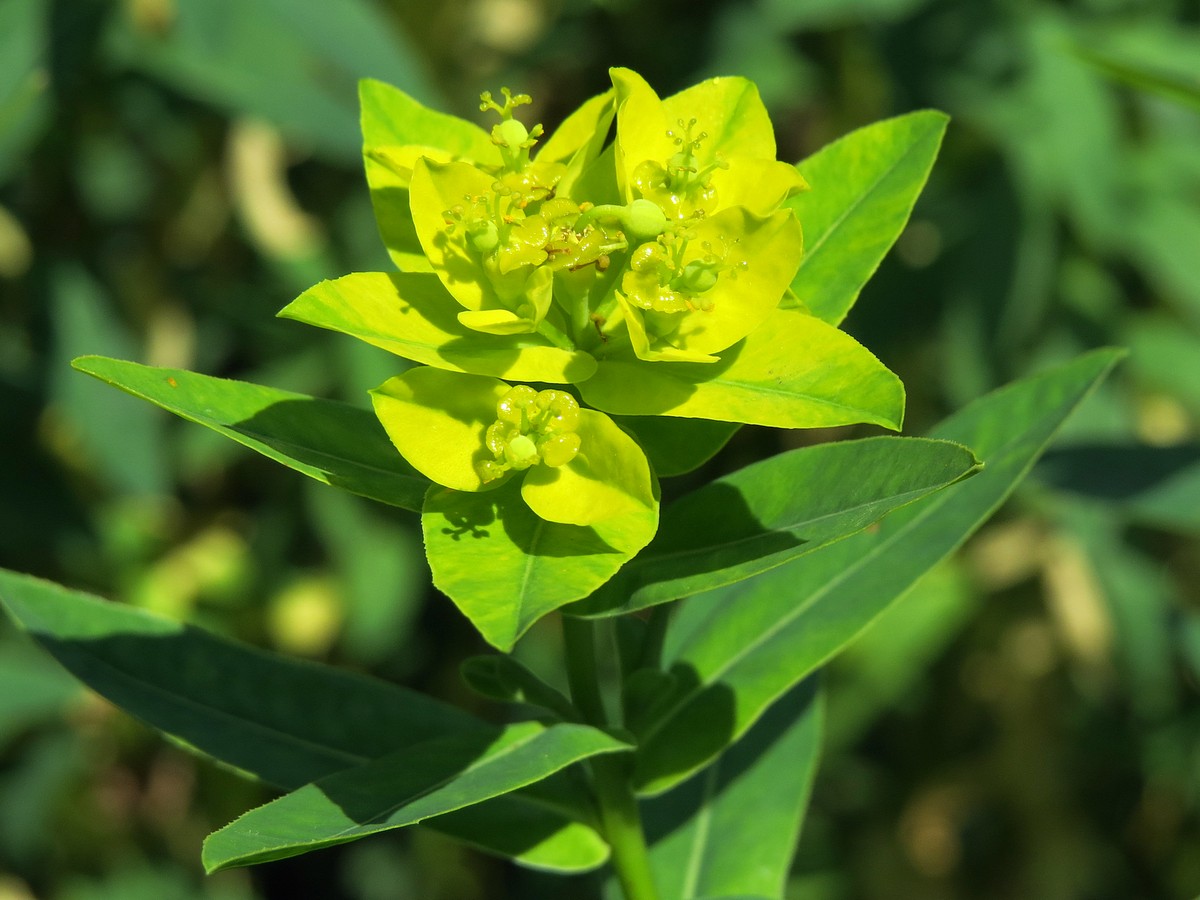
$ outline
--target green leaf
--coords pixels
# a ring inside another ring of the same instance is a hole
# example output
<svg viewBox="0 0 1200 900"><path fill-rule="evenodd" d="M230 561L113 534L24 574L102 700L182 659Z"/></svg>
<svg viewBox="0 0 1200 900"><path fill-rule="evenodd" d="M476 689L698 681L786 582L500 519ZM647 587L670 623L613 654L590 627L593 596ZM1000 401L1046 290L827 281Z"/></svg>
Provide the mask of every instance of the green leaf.
<svg viewBox="0 0 1200 900"><path fill-rule="evenodd" d="M260 651L165 618L30 577L0 570L0 598L17 623L82 682L135 716L206 754L277 785L290 788L403 747L450 733L490 731L483 722L421 694L372 679Z"/></svg>
<svg viewBox="0 0 1200 900"><path fill-rule="evenodd" d="M590 595L651 540L657 525L657 507L604 520L587 527L549 522L535 515L521 497L519 482L514 479L499 489L483 493L458 492L433 486L428 494L422 518L426 549L435 585L450 597L490 644L506 653L532 624L548 612Z"/></svg>
<svg viewBox="0 0 1200 900"><path fill-rule="evenodd" d="M568 721L578 720L579 716L568 698L556 689L547 684L525 666L510 656L490 654L468 658L460 667L460 673L467 684L480 695L499 702L529 704L543 707L562 719Z"/></svg>
<svg viewBox="0 0 1200 900"><path fill-rule="evenodd" d="M817 767L822 740L822 704L813 679L800 684L763 716L743 737L703 771L665 795L642 801L643 819L660 900L692 900L703 897L753 896L782 897Z"/></svg>
<svg viewBox="0 0 1200 900"><path fill-rule="evenodd" d="M792 290L813 314L834 325L841 321L857 299L858 294L902 231L933 166L948 120L946 114L926 109L864 127L830 144L797 166L812 190L792 197L785 205L795 210L804 229L806 252L792 285Z"/></svg>
<svg viewBox="0 0 1200 900"><path fill-rule="evenodd" d="M657 475L661 477L680 475L694 470L705 463L724 447L741 426L736 423L716 422L698 419L677 419L647 416L615 417L617 424L631 433L642 448Z"/></svg>
<svg viewBox="0 0 1200 900"><path fill-rule="evenodd" d="M375 417L368 411L350 405L238 381L216 378L186 371L154 367L89 355L75 360L73 367L187 419L205 426L314 479L375 500L412 510L419 510L428 483L395 452Z"/></svg>
<svg viewBox="0 0 1200 900"><path fill-rule="evenodd" d="M597 868L609 858L610 849L591 820L591 798L581 789L568 795L567 799L574 801L565 814L560 778L573 773L567 770L528 787L424 821L422 825L489 853L514 859L524 867L566 873L584 872ZM578 821L580 810L588 822Z"/></svg>
<svg viewBox="0 0 1200 900"><path fill-rule="evenodd" d="M411 824L496 797L541 780L571 764L595 755L629 750L629 745L593 727L576 724L545 725L528 722L505 727L500 734L464 734L425 741L352 769L330 775L249 812L206 838L202 858L207 871L280 859Z"/></svg>
<svg viewBox="0 0 1200 900"><path fill-rule="evenodd" d="M883 23L893 21L909 15L917 9L927 4L930 0L806 0L802 3L797 3L792 0L765 0L762 6L762 12L772 27L782 33L809 32L869 23L874 27L881 27Z"/></svg>
<svg viewBox="0 0 1200 900"><path fill-rule="evenodd" d="M1166 20L1159 22L1144 18L1141 22L1131 21L1112 27L1089 31L1073 52L1111 78L1141 90L1156 93L1200 112L1200 38L1195 29L1181 28Z"/></svg>
<svg viewBox="0 0 1200 900"><path fill-rule="evenodd" d="M1200 534L1200 445L1193 444L1170 447L1098 444L1076 445L1047 454L1037 471L1037 476L1059 489L1110 503L1128 517L1147 524Z"/></svg>
<svg viewBox="0 0 1200 900"><path fill-rule="evenodd" d="M568 610L574 615L618 614L677 599L750 578L867 527L891 511L948 486L975 471L979 464L968 449L953 443L914 438L880 437L858 441L831 443L790 451L741 469L681 498L666 509L658 534L650 545L594 596Z"/></svg>
<svg viewBox="0 0 1200 900"><path fill-rule="evenodd" d="M986 464L981 473L925 502L889 515L878 528L840 541L749 582L696 597L683 604L669 631L664 656L674 684L657 705L658 714L640 730L636 780L644 792L659 793L704 764L747 729L773 701L840 650L925 573L952 552L995 511L1026 473L1066 418L1095 387L1122 354L1117 350L1091 352L1067 365L1024 380L974 402L933 431L936 437L968 443Z"/></svg>
<svg viewBox="0 0 1200 900"><path fill-rule="evenodd" d="M132 607L112 603L41 580L0 570L0 601L17 623L79 680L131 714L203 754L287 790L402 748L451 734L494 735L494 729L466 713L415 692L374 679L261 651ZM426 824L449 835L543 868L586 870L604 862L608 849L589 826L568 813L574 803L570 793L559 796L525 792L510 795ZM509 822L491 835L480 823Z"/></svg>
<svg viewBox="0 0 1200 900"><path fill-rule="evenodd" d="M168 28L147 28L128 10L114 12L105 50L115 64L145 72L187 96L215 104L235 115L265 119L316 153L341 163L358 158L354 86L359 77L372 72L423 94L430 92L418 57L385 11L367 0L351 0L337 5L301 5L283 0L247 4L237 0L173 3Z"/></svg>
<svg viewBox="0 0 1200 900"><path fill-rule="evenodd" d="M463 325L456 315L462 309L433 274L359 273L320 283L306 291L278 314L282 317L347 334L408 359L442 369L515 380L566 383L583 380L595 372L595 360L587 353L560 349L538 334L486 335Z"/></svg>
<svg viewBox="0 0 1200 900"><path fill-rule="evenodd" d="M583 398L592 406L616 415L665 415L791 428L821 427L866 422L898 430L903 416L904 390L896 376L851 337L819 319L794 310L777 310L743 341L722 353L720 361L715 364L601 360L596 375L579 385Z"/></svg>

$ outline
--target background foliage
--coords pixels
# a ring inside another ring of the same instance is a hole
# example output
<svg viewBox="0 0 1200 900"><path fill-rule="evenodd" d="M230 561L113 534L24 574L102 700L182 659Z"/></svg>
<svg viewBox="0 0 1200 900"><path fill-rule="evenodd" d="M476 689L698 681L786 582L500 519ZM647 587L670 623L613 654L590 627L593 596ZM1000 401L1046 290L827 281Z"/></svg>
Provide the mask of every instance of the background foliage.
<svg viewBox="0 0 1200 900"><path fill-rule="evenodd" d="M0 385L0 562L284 651L378 674L487 714L457 678L458 662L483 648L447 602L430 595L414 517L329 490L69 369L68 359L95 352L361 402L367 389L399 370L394 356L273 316L317 279L386 268L360 168L355 82L366 75L395 83L427 104L470 116L477 92L504 84L532 93L547 126L606 84L607 65L632 66L665 95L713 73L757 79L778 128L782 159L797 160L858 125L928 106L953 115L945 148L911 224L845 324L907 383L911 434L988 389L1098 344L1127 344L1134 354L1081 412L1014 501L957 557L924 581L827 671L829 733L789 897L808 900L863 898L1192 897L1200 888L1200 704L1200 436L1200 8L1182 1L714 0L699 2L464 0L443 3L190 0L4 0L0 5ZM471 853L430 832L395 833L256 869L199 876L199 839L268 793L190 757L78 688L46 657L0 622L0 898L107 898L531 898L555 896L555 883ZM689 486L775 451L835 435L745 429ZM551 621L518 646L522 661L542 672L558 651Z"/></svg>

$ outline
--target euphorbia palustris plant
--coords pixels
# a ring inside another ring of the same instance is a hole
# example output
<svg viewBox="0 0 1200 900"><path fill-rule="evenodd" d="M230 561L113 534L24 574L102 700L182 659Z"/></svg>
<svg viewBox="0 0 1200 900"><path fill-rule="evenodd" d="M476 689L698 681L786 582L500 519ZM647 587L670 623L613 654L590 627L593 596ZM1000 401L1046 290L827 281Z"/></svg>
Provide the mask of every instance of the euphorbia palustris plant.
<svg viewBox="0 0 1200 900"><path fill-rule="evenodd" d="M496 725L396 687L276 658L30 578L0 573L0 595L15 619L91 686L191 746L287 791L208 837L203 854L209 870L278 858L418 823L531 867L572 873L610 864L615 887L634 900L781 896L820 746L820 703L811 674L968 535L1000 503L1115 357L1097 353L983 399L943 425L935 438L878 437L792 450L721 477L660 509L659 478L690 472L714 455L742 423L797 428L869 423L899 429L904 391L893 373L837 326L904 225L936 155L946 118L918 111L855 132L795 167L777 160L772 126L753 84L741 78L714 78L663 100L633 71L612 69L612 88L582 105L551 134L520 119L529 97L482 95L491 128L427 109L394 87L362 83L364 157L376 218L395 270L347 275L306 290L281 315L349 334L415 363L370 392L374 411L193 373L85 356L76 366L333 486L419 512L433 580L497 651L464 664L466 683L514 712ZM562 607L566 694L506 655L536 620ZM593 628L619 619L619 700L605 702Z"/></svg>
<svg viewBox="0 0 1200 900"><path fill-rule="evenodd" d="M899 428L904 396L897 378L853 338L805 310L790 288L803 259L802 225L790 202L808 187L796 167L777 161L773 128L753 84L737 77L709 80L663 101L637 73L614 68L612 90L587 102L550 135L518 119L530 98L504 91L500 102L485 93L480 108L497 118L491 130L426 110L395 89L369 81L363 87L367 169L380 228L399 272L351 275L315 286L284 310L283 315L364 338L424 366L391 379L373 393L374 409L401 455L434 484L425 507L427 549L436 582L500 649L506 649L540 614L590 595L654 537L658 512L656 470L679 474L717 450L733 431L728 425L697 423L679 428L674 441L692 451L688 467L678 466L671 440L656 442L647 460L636 439L647 415L800 428L868 422ZM526 584L516 605L506 571L523 567L522 537L531 512L542 540L578 542L582 551L563 556L553 576ZM484 549L507 564L485 581L461 558ZM505 522L465 544L447 520ZM570 526L598 528L601 539L589 543Z"/></svg>

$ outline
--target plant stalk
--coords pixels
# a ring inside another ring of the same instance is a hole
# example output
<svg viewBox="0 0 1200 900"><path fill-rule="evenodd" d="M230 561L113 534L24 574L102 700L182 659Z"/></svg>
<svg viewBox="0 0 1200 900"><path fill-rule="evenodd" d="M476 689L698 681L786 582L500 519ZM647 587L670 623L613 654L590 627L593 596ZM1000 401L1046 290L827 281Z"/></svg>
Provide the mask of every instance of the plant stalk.
<svg viewBox="0 0 1200 900"><path fill-rule="evenodd" d="M603 755L590 760L602 829L611 849L615 873L627 900L658 900L658 893L654 883L637 800L632 787L627 761L617 755ZM600 687L595 644L595 627L592 621L568 616L562 616L567 673L573 701L588 723L603 728L609 724Z"/></svg>

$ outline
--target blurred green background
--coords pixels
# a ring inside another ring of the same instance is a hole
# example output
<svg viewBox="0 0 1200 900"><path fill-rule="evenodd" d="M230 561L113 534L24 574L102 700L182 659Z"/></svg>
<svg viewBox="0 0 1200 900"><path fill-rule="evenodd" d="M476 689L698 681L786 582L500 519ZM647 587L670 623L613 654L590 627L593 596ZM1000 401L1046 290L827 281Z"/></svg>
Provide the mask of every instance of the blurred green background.
<svg viewBox="0 0 1200 900"><path fill-rule="evenodd" d="M534 116L548 127L607 83L608 65L635 67L664 95L712 74L756 79L776 123L782 159L797 161L855 126L929 105L954 116L942 156L911 223L845 325L907 382L911 434L994 386L1095 345L1125 344L1133 356L1081 413L1017 497L952 563L935 572L830 669L828 745L788 893L790 900L937 898L1193 898L1200 890L1200 3L1134 0L447 0L437 5L399 0L0 0L0 562L277 649L396 679L488 713L457 681L457 662L483 647L446 601L430 593L414 517L332 491L70 370L71 357L94 352L352 400L399 369L400 361L349 339L274 319L277 310L317 279L386 268L360 167L355 82L364 75L393 82L426 103L471 118L479 91L506 84L535 96ZM200 838L267 795L263 789L189 756L81 689L6 623L0 621L0 900L249 900L255 898L490 900L593 896L595 878L560 880L518 870L414 829L207 880L199 873ZM703 474L714 474L814 437L746 428ZM532 665L557 653L554 622L543 623L519 649Z"/></svg>

